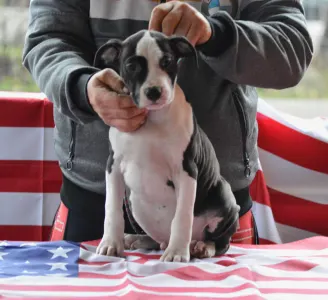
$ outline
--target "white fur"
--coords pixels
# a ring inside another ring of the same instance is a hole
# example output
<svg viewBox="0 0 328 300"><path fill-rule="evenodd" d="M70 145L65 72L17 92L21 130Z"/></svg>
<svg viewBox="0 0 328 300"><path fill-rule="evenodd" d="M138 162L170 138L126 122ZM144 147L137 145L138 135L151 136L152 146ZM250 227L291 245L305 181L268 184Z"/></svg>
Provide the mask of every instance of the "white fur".
<svg viewBox="0 0 328 300"><path fill-rule="evenodd" d="M173 93L173 85L170 79L167 75L159 66L159 62L163 55L163 53L156 43L155 39L151 36L149 32L146 32L145 34L139 42L136 49L136 55L145 57L148 62L148 74L147 78L143 84L140 89L140 94L139 107L148 107L149 109L158 108L163 108L161 107L168 104L172 101ZM148 100L145 94L145 89L153 86L157 86L162 88L162 95L160 99L154 104Z"/></svg>

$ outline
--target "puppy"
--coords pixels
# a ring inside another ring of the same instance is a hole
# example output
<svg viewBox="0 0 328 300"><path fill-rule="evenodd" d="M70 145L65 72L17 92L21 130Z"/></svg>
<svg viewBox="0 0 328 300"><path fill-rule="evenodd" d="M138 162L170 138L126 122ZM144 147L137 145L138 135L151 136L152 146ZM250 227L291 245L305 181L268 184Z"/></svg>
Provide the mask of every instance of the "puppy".
<svg viewBox="0 0 328 300"><path fill-rule="evenodd" d="M186 100L183 92L177 83L178 61L186 57L193 57L197 60L197 51L184 37L168 37L158 32L140 31L123 41L110 40L99 49L95 58L95 65L101 68L112 68L120 74L136 105L149 110L147 120L143 126L136 131L130 133L120 132L114 127L110 127L109 134L111 146L106 173L106 196L104 230L104 234L96 253L113 256L122 256L125 248L165 249L160 261L188 262L191 257L202 258L222 254L228 250L231 237L238 228L239 208L229 185L220 173L220 167L213 147L208 138L196 122L191 106ZM143 230L146 235L124 235L123 199L126 187L129 191L129 208L134 219Z"/></svg>

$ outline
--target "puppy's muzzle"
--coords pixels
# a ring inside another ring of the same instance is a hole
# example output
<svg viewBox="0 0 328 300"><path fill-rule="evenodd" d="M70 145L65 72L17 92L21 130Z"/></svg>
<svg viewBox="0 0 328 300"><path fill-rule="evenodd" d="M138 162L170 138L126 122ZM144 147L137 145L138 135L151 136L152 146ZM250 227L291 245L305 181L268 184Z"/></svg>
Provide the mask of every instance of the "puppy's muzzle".
<svg viewBox="0 0 328 300"><path fill-rule="evenodd" d="M158 86L154 86L146 88L144 92L147 99L155 103L158 99L159 100L162 94L162 88Z"/></svg>

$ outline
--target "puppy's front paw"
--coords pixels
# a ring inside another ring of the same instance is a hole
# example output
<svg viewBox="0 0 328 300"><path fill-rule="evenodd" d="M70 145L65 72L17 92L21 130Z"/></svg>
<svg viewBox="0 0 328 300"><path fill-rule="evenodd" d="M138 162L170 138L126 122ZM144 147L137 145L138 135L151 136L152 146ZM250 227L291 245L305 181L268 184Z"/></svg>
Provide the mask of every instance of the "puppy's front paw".
<svg viewBox="0 0 328 300"><path fill-rule="evenodd" d="M190 251L188 247L181 248L175 247L171 247L169 246L165 251L161 258L159 259L163 262L189 262L190 258Z"/></svg>
<svg viewBox="0 0 328 300"><path fill-rule="evenodd" d="M105 238L103 237L98 247L97 248L96 253L98 254L110 256L114 256L123 257L124 247L124 239L119 239Z"/></svg>

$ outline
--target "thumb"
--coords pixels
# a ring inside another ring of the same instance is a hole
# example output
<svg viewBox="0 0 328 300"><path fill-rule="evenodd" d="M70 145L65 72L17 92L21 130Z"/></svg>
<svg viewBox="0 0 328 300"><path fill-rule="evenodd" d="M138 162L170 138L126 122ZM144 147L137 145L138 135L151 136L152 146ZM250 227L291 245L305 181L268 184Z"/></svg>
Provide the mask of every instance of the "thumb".
<svg viewBox="0 0 328 300"><path fill-rule="evenodd" d="M129 92L127 88L124 83L123 79L121 78L119 74L112 69L107 68L99 72L98 79L106 85L113 91L120 94L125 93L123 94L128 94Z"/></svg>

